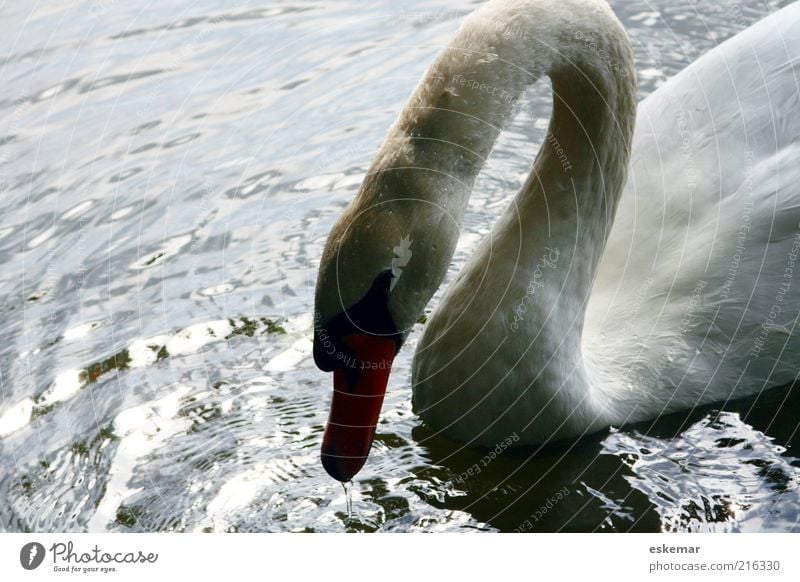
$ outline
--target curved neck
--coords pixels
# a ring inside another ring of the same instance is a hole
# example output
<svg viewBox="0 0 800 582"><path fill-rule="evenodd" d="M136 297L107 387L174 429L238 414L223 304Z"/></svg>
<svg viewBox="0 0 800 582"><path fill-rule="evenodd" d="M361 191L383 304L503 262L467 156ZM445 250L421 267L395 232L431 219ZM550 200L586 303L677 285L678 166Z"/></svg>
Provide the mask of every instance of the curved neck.
<svg viewBox="0 0 800 582"><path fill-rule="evenodd" d="M376 194L365 204L407 196L409 192L432 203L460 223L477 175L526 88L546 74L553 80L553 112L548 133L526 182L511 208L495 227L493 238L520 232L523 239L507 245L520 251L521 260L534 263L545 246L556 249L570 260L570 270L564 269L563 279L551 282L569 305L580 306L574 315L580 319L625 180L636 113L636 89L632 52L624 29L603 0L491 1L466 19L453 41L434 61L391 131L372 168L363 192ZM412 240L429 240L433 237L457 237L457 232L442 233L435 226L443 221L439 216L421 222ZM419 281L432 295L445 271L438 267L429 281ZM438 247L450 252L440 258L449 264L456 240L446 240Z"/></svg>
<svg viewBox="0 0 800 582"><path fill-rule="evenodd" d="M541 148L527 182L503 218L495 226L494 232L505 237L519 231L523 240L506 246L521 251L522 262L533 263L547 243L563 244L560 253L575 256L576 265L569 272L581 275L561 283L562 298L587 293L623 186L635 116L636 98L632 52L624 30L604 0L492 0L466 18L452 42L436 57L386 138L355 198L332 228L322 257L314 305L323 322L360 301L378 275L391 267L402 240L409 247L401 278L394 280L387 298L387 313L401 334L409 331L442 281L455 251L464 212L475 180L524 91L545 74L553 80L554 98L551 132Z"/></svg>
<svg viewBox="0 0 800 582"><path fill-rule="evenodd" d="M547 133L532 170L516 199L513 220L523 237L520 243L524 256L538 258L543 247L557 249L564 262L548 282L557 293L556 299L560 304L560 316L576 322L578 330L582 329L583 317L596 270L612 227L619 199L625 184L631 142L636 113L636 90L633 78L611 74L590 60L589 68L572 66L551 72L553 91L553 113Z"/></svg>
<svg viewBox="0 0 800 582"><path fill-rule="evenodd" d="M546 74L553 80L554 104L549 134L557 139L545 142L537 159L537 169L544 169L544 164L565 167L563 155L569 157L572 178L611 180L616 191L622 187L636 110L636 91L632 52L625 31L604 0L538 0L521 1L493 0L467 18L449 46L439 54L410 98L373 164L373 173L409 164L442 171L470 188L526 88ZM599 176L596 164L620 176ZM427 190L431 198L442 198L442 191ZM563 153L555 154L555 145L560 143Z"/></svg>

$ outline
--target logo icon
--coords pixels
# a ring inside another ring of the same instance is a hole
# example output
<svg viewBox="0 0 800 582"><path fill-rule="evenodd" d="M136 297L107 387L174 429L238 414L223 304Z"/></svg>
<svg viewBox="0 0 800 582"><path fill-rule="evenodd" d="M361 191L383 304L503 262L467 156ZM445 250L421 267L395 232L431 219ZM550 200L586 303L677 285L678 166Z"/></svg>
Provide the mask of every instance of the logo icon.
<svg viewBox="0 0 800 582"><path fill-rule="evenodd" d="M394 257L392 258L391 267L392 279L390 283L390 292L393 290L403 271L403 267L407 266L413 254L410 248L413 241L408 236L401 238L399 245L393 248Z"/></svg>
<svg viewBox="0 0 800 582"><path fill-rule="evenodd" d="M33 570L39 567L42 563L45 557L45 549L43 545L37 542L30 542L23 546L20 552L20 562L23 568L27 570Z"/></svg>

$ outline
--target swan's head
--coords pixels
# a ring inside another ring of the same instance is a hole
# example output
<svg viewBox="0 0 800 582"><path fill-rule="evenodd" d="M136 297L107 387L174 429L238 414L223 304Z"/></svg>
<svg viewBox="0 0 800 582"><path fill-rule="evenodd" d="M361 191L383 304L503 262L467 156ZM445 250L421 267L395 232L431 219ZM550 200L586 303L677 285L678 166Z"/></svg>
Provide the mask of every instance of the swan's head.
<svg viewBox="0 0 800 582"><path fill-rule="evenodd" d="M458 226L445 209L413 196L414 191L432 185L419 177L425 170L388 171L368 177L359 194L333 227L322 256L315 294L314 361L322 371L333 372L334 390L331 410L323 441L322 463L328 473L337 480L348 481L361 469L369 453L394 358L446 271L458 233Z"/></svg>

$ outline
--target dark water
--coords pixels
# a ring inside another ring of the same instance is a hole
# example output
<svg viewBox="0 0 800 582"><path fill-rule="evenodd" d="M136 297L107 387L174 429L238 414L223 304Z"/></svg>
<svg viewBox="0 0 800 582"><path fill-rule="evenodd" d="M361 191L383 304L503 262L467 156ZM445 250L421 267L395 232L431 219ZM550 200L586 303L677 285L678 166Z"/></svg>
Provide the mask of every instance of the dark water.
<svg viewBox="0 0 800 582"><path fill-rule="evenodd" d="M753 399L600 434L578 442L493 457L432 435L410 411L409 369L418 329L396 363L372 456L354 486L354 516L347 521L343 488L324 474L317 458L331 390L329 377L317 372L309 356L313 284L324 236L361 181L372 155L423 69L475 2L185 2L138 5L111 0L90 2L5 3L0 11L0 187L4 209L0 223L0 315L4 331L0 354L0 529L8 531L473 531L477 530L572 531L783 531L800 529L799 390L778 389ZM631 33L637 56L641 94L645 95L707 50L786 2L618 1L611 3ZM499 144L471 200L454 273L521 182L547 122L548 88L540 86Z"/></svg>

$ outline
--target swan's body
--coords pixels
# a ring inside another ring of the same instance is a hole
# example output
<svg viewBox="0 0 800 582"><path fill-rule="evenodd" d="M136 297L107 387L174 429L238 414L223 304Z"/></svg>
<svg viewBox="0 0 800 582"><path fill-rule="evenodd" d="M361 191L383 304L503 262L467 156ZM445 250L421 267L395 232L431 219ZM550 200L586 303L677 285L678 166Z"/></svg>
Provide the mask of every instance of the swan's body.
<svg viewBox="0 0 800 582"><path fill-rule="evenodd" d="M415 410L433 427L458 440L492 446L516 432L518 445L542 443L713 402L736 398L795 381L800 357L800 330L796 330L800 291L800 3L787 8L713 50L642 102L637 119L634 68L628 38L606 4L598 0L490 1L465 21L451 45L436 59L387 138L360 193L330 235L317 287L317 332L338 316L343 338L356 333L402 340L438 285L449 263L471 186L516 100L527 86L546 73L553 80L554 102L550 130L524 187L450 287L428 321L416 353L413 373ZM402 238L413 241L400 271L395 247ZM389 269L392 288L383 289L376 277ZM338 459L341 450L334 445L322 454ZM370 312L382 323L369 330Z"/></svg>

